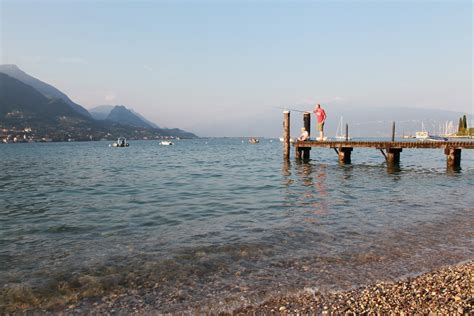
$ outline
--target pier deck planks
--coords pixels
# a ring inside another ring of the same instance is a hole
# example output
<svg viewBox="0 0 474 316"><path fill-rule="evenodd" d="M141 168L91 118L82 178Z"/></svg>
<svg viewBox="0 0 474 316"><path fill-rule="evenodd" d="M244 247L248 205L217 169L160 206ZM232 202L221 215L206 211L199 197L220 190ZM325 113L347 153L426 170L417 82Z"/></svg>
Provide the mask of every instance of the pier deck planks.
<svg viewBox="0 0 474 316"><path fill-rule="evenodd" d="M311 140L309 141L298 141L293 144L295 148L319 147L324 148L340 148L344 147L361 148L373 148L377 149L398 148L425 149L444 149L448 148L465 149L474 149L474 141L449 141L443 142L421 141L345 141L316 141Z"/></svg>

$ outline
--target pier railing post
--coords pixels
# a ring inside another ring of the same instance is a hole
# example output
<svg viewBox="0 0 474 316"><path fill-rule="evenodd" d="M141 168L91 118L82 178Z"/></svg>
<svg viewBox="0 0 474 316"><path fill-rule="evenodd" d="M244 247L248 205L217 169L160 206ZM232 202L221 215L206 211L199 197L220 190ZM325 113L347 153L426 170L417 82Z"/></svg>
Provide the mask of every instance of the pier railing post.
<svg viewBox="0 0 474 316"><path fill-rule="evenodd" d="M306 131L307 131L309 136L311 135L311 117L309 112L305 112L303 115L304 127Z"/></svg>
<svg viewBox="0 0 474 316"><path fill-rule="evenodd" d="M346 142L347 141L349 140L349 136L348 125L346 122L345 138Z"/></svg>
<svg viewBox="0 0 474 316"><path fill-rule="evenodd" d="M303 122L305 130L307 131L309 136L310 136L311 130L311 116L309 112L305 112L303 115ZM309 159L310 157L310 152L311 148L309 147L307 147L302 149L302 153L303 159Z"/></svg>
<svg viewBox="0 0 474 316"><path fill-rule="evenodd" d="M392 128L392 142L396 141L395 140L395 121L393 121Z"/></svg>
<svg viewBox="0 0 474 316"><path fill-rule="evenodd" d="M283 158L287 160L289 160L290 156L290 111L285 110L283 113Z"/></svg>

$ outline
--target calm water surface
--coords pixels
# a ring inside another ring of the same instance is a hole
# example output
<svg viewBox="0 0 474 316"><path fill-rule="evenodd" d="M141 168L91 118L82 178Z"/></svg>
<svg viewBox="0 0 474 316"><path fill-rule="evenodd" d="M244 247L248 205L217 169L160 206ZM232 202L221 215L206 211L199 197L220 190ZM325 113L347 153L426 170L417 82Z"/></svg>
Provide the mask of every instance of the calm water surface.
<svg viewBox="0 0 474 316"><path fill-rule="evenodd" d="M0 145L0 285L0 309L20 298L47 301L55 297L106 295L119 289L143 291L146 302L158 310L169 312L184 310L197 304L219 310L261 300L269 295L307 288L323 290L344 289L376 281L393 279L426 271L444 264L457 263L474 257L474 151L464 150L462 154L462 169L457 172L446 170L444 150L403 150L400 170L387 170L381 153L373 149L354 149L351 165L338 165L336 153L327 149L312 149L312 161L283 163L280 142L263 139L259 145L251 145L238 139L179 140L175 146L160 146L154 141L132 141L129 148L109 148L106 142Z"/></svg>

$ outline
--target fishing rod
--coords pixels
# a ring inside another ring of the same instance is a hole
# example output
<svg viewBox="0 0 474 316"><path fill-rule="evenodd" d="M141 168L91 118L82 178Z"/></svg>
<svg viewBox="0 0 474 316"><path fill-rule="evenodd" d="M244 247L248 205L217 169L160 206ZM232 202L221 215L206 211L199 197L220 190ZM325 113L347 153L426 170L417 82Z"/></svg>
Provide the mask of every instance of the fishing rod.
<svg viewBox="0 0 474 316"><path fill-rule="evenodd" d="M287 108L273 106L271 107L280 109L293 111L303 113L309 113L313 111L304 111L295 109Z"/></svg>

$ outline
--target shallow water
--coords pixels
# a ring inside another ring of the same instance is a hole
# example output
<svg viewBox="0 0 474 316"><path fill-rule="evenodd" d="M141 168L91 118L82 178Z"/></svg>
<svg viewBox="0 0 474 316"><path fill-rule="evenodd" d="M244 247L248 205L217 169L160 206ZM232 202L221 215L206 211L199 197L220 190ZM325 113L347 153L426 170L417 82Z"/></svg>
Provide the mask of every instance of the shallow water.
<svg viewBox="0 0 474 316"><path fill-rule="evenodd" d="M0 206L0 307L11 305L20 299L33 306L57 297L106 295L117 289L148 288L147 303L159 310L172 312L190 308L197 304L218 310L258 301L269 295L310 287L322 290L342 289L382 280L389 280L426 271L444 264L455 263L474 258L474 150L462 150L462 170L447 171L444 150L403 150L400 170L388 170L381 153L373 149L354 149L351 165L339 165L336 154L328 149L313 149L310 162L283 162L280 141L264 139L256 146L231 137L230 139L179 140L175 146L160 146L155 141L135 141L127 148L109 148L105 142L1 145Z"/></svg>

